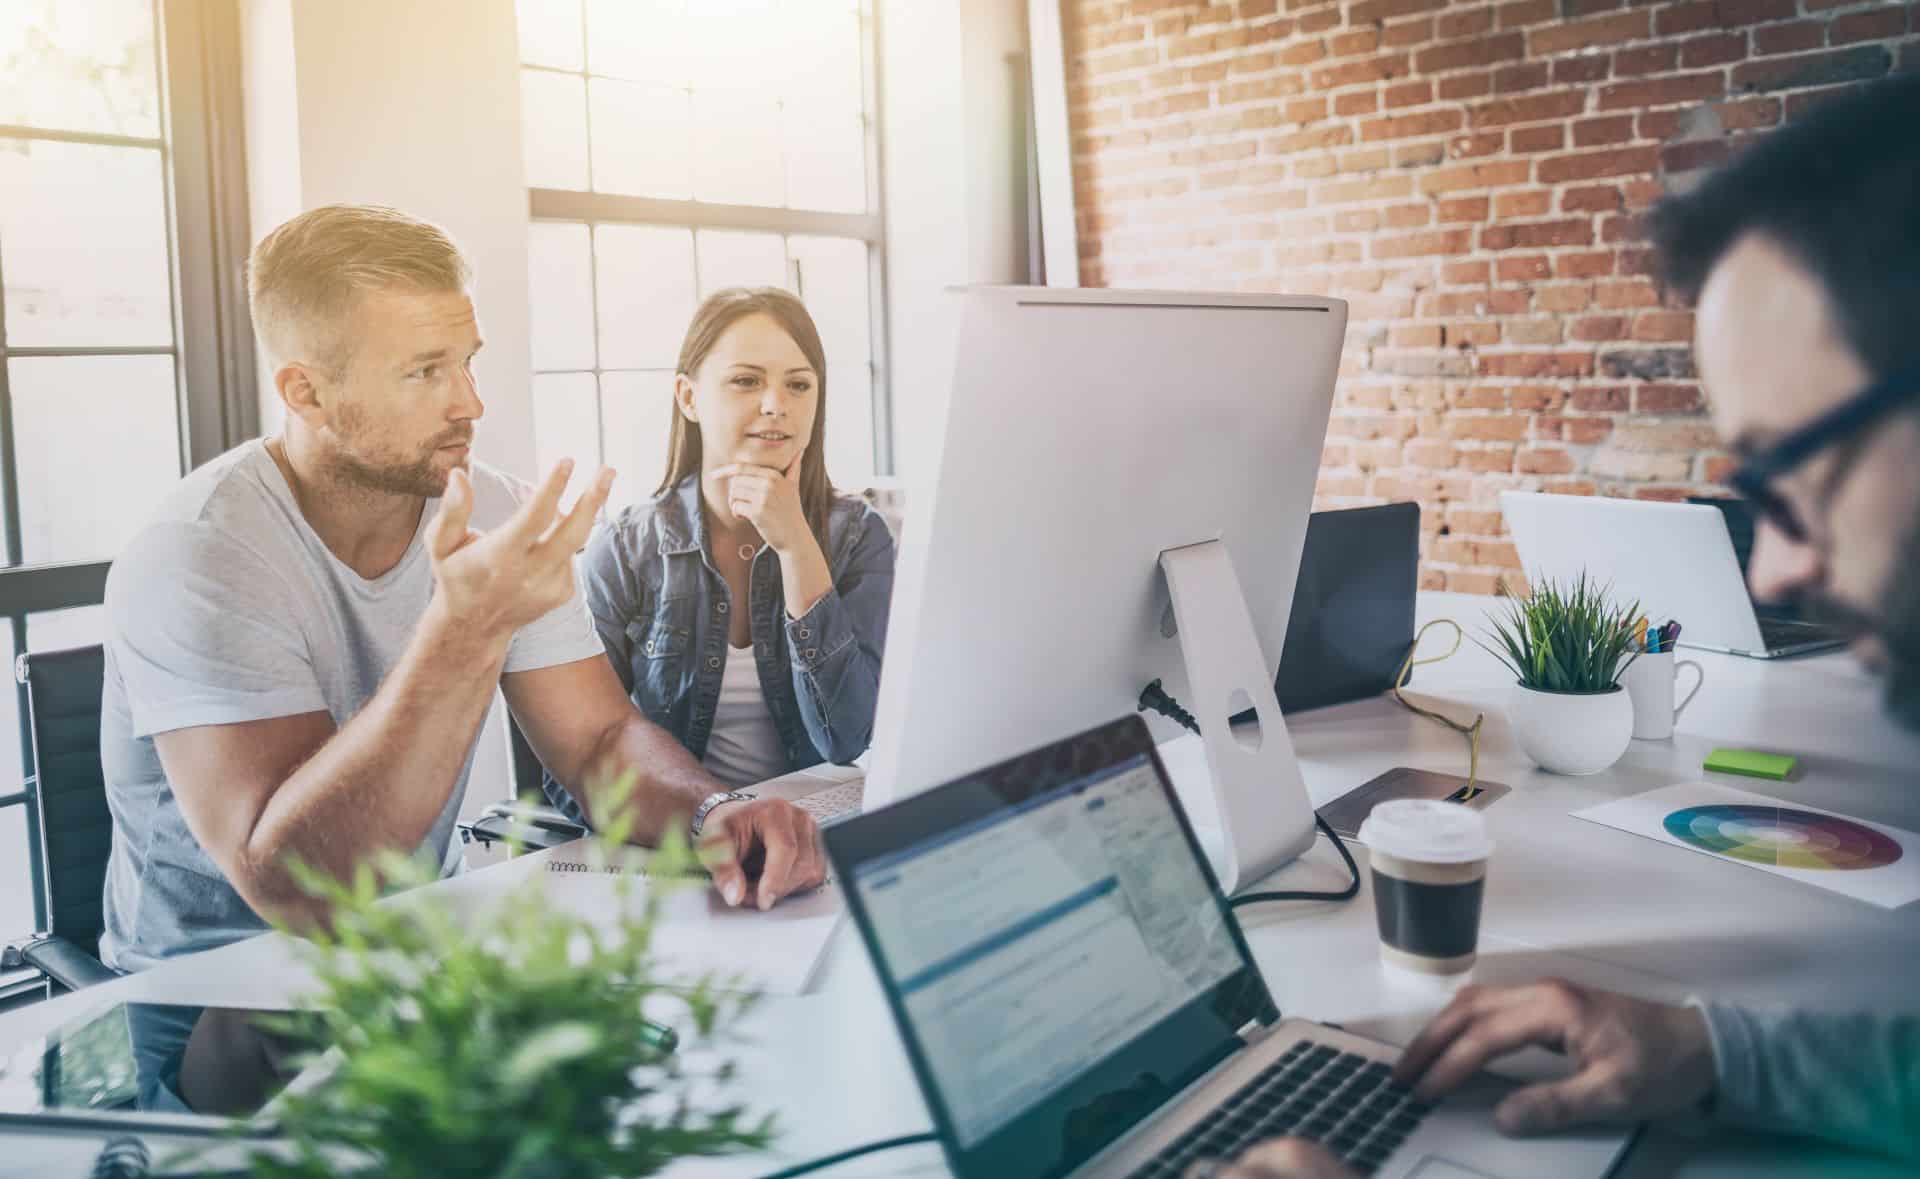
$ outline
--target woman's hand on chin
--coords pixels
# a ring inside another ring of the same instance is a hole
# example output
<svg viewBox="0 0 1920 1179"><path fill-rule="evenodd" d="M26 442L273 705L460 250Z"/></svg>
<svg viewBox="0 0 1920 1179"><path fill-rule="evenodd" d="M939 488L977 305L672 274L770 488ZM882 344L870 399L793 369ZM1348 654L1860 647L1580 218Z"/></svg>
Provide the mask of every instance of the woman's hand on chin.
<svg viewBox="0 0 1920 1179"><path fill-rule="evenodd" d="M709 476L724 494L720 497L735 518L749 522L767 545L780 554L789 553L811 539L799 490L799 478L805 451L803 446L784 470L747 463L732 463L714 469Z"/></svg>

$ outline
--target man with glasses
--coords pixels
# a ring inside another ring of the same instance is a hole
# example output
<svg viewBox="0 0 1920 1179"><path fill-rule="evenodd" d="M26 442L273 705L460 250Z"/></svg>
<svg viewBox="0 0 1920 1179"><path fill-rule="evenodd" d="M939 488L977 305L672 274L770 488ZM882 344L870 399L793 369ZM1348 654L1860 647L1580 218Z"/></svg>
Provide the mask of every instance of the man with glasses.
<svg viewBox="0 0 1920 1179"><path fill-rule="evenodd" d="M1668 285L1697 304L1695 355L1718 429L1743 460L1732 484L1752 503L1759 522L1749 577L1757 597L1805 599L1852 625L1884 661L1888 710L1904 725L1920 729L1920 76L1907 76L1827 101L1803 119L1757 143L1691 193L1658 207L1652 224ZM1466 989L1412 1042L1397 1076L1429 1099L1454 1089L1495 1058L1533 1044L1562 1051L1577 1065L1567 1079L1518 1089L1495 1112L1502 1129L1519 1134L1705 1110L1734 1123L1818 1136L1907 1158L1920 1158L1920 1017L1753 1010L1697 998L1683 1007L1654 1003L1556 981L1527 986ZM1314 1144L1282 1139L1214 1172L1221 1179L1344 1176L1351 1172Z"/></svg>

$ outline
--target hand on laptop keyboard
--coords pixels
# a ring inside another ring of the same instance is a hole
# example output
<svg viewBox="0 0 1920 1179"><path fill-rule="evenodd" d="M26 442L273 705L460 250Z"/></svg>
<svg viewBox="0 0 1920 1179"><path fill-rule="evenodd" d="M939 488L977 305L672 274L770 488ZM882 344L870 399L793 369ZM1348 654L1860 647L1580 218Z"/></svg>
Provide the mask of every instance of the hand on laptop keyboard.
<svg viewBox="0 0 1920 1179"><path fill-rule="evenodd" d="M1197 1164L1188 1174L1196 1179L1358 1179L1360 1173L1352 1169L1320 1144L1296 1138L1281 1138L1257 1145L1232 1164Z"/></svg>

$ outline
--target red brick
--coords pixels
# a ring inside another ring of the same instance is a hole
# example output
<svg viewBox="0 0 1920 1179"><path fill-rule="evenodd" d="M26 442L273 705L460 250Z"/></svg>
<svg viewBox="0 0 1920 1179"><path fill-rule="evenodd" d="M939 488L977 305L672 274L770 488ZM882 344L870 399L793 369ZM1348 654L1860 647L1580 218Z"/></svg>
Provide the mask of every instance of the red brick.
<svg viewBox="0 0 1920 1179"><path fill-rule="evenodd" d="M1501 328L1498 322L1489 321L1455 323L1446 329L1446 342L1451 346L1487 347L1499 342L1501 335Z"/></svg>
<svg viewBox="0 0 1920 1179"><path fill-rule="evenodd" d="M1781 103L1777 98L1754 98L1736 102L1720 103L1714 108L1724 130L1730 132L1748 131L1762 129L1777 125L1781 117Z"/></svg>
<svg viewBox="0 0 1920 1179"><path fill-rule="evenodd" d="M1605 79L1610 73L1610 59L1604 55L1559 58L1551 63L1552 81L1557 85L1587 84Z"/></svg>
<svg viewBox="0 0 1920 1179"><path fill-rule="evenodd" d="M1328 39L1329 55L1336 57L1356 56L1365 53L1371 53L1379 48L1380 36L1379 30L1374 28L1361 28L1347 31L1336 35Z"/></svg>
<svg viewBox="0 0 1920 1179"><path fill-rule="evenodd" d="M1586 219L1578 219L1525 224L1489 226L1480 232L1480 245L1482 249L1495 250L1514 248L1544 248L1557 246L1590 244L1592 240L1592 223Z"/></svg>
<svg viewBox="0 0 1920 1179"><path fill-rule="evenodd" d="M1720 22L1715 0L1693 0L1693 2L1674 5L1661 9L1655 20L1655 34L1663 37L1715 28Z"/></svg>
<svg viewBox="0 0 1920 1179"><path fill-rule="evenodd" d="M1417 73L1426 74L1482 66L1520 59L1525 52L1524 38L1518 32L1487 37L1475 38L1421 50L1415 53L1413 63Z"/></svg>
<svg viewBox="0 0 1920 1179"><path fill-rule="evenodd" d="M1630 115L1615 115L1578 120L1572 124L1573 146L1580 147L1602 146L1630 142L1634 137L1634 117Z"/></svg>
<svg viewBox="0 0 1920 1179"><path fill-rule="evenodd" d="M1283 108L1283 122L1294 124L1306 124L1325 118L1328 112L1328 99L1324 96L1313 96L1289 101Z"/></svg>
<svg viewBox="0 0 1920 1179"><path fill-rule="evenodd" d="M1698 384L1661 384L1649 383L1639 386L1634 395L1635 412L1653 414L1673 413L1696 413L1704 406Z"/></svg>
<svg viewBox="0 0 1920 1179"><path fill-rule="evenodd" d="M1550 70L1548 64L1543 62L1524 62L1497 69L1494 74L1494 93L1499 94L1509 94L1541 89L1550 83Z"/></svg>
<svg viewBox="0 0 1920 1179"><path fill-rule="evenodd" d="M1849 49L1753 62L1735 67L1731 74L1735 90L1760 91L1834 85L1861 81L1885 75L1891 69L1892 53L1887 47L1879 45L1860 45Z"/></svg>
<svg viewBox="0 0 1920 1179"><path fill-rule="evenodd" d="M1455 534L1487 536L1505 535L1504 515L1500 512L1473 508L1465 506L1453 505L1448 507L1445 518L1446 525Z"/></svg>
<svg viewBox="0 0 1920 1179"><path fill-rule="evenodd" d="M1332 105L1335 114L1345 116L1372 113L1378 109L1379 97L1377 90L1349 90L1333 96Z"/></svg>
<svg viewBox="0 0 1920 1179"><path fill-rule="evenodd" d="M1493 71L1452 74L1439 80L1436 87L1437 97L1443 101L1461 100L1486 96L1492 92Z"/></svg>
<svg viewBox="0 0 1920 1179"><path fill-rule="evenodd" d="M1597 106L1599 110L1635 109L1695 102L1723 97L1725 90L1725 80L1720 72L1710 71L1638 82L1610 84L1600 89Z"/></svg>
<svg viewBox="0 0 1920 1179"><path fill-rule="evenodd" d="M1390 207L1381 212L1382 224L1388 228L1395 229L1416 228L1428 224L1432 219L1432 211L1427 206L1419 204L1410 204Z"/></svg>
<svg viewBox="0 0 1920 1179"><path fill-rule="evenodd" d="M1475 128L1563 119L1582 112L1586 105L1586 92L1582 90L1565 90L1519 98L1500 99L1475 105L1470 111L1470 122Z"/></svg>
<svg viewBox="0 0 1920 1179"><path fill-rule="evenodd" d="M1387 87L1383 93L1383 104L1386 109L1393 109L1419 105L1432 101L1433 95L1433 84L1425 79Z"/></svg>
<svg viewBox="0 0 1920 1179"><path fill-rule="evenodd" d="M1833 20L1829 33L1829 44L1839 46L1862 41L1887 39L1900 36L1907 31L1907 13L1896 4L1840 16Z"/></svg>
<svg viewBox="0 0 1920 1179"><path fill-rule="evenodd" d="M1578 417L1542 416L1535 419L1535 432L1538 439L1561 441L1576 445L1593 445L1603 441L1611 434L1614 423L1612 419L1604 417Z"/></svg>
<svg viewBox="0 0 1920 1179"><path fill-rule="evenodd" d="M1563 314L1585 310L1592 303L1592 291L1590 285L1583 283L1570 284L1558 284L1537 288L1536 299L1539 310Z"/></svg>
<svg viewBox="0 0 1920 1179"><path fill-rule="evenodd" d="M1457 467L1479 474L1508 473L1514 471L1515 446L1495 443L1460 451L1456 464ZM1511 544L1490 544L1480 543L1475 545L1475 557L1478 562L1488 564L1505 564L1513 549ZM1511 557L1513 566L1518 566L1517 554Z"/></svg>
<svg viewBox="0 0 1920 1179"><path fill-rule="evenodd" d="M1739 459L1728 455L1708 455L1702 458L1700 478L1706 483L1724 486L1729 482L1734 471L1739 465Z"/></svg>
<svg viewBox="0 0 1920 1179"><path fill-rule="evenodd" d="M1483 353L1478 360L1481 375L1532 378L1546 377L1555 378L1585 377L1592 375L1594 359L1592 352L1526 352L1522 353ZM1500 435L1499 440L1520 440L1524 438L1526 422L1523 418L1486 419L1511 423L1507 432Z"/></svg>
<svg viewBox="0 0 1920 1179"><path fill-rule="evenodd" d="M1719 34L1688 39L1680 44L1680 66L1685 69L1697 69L1725 64L1745 58L1747 51L1746 37L1742 34Z"/></svg>
<svg viewBox="0 0 1920 1179"><path fill-rule="evenodd" d="M1490 200L1487 195L1441 200L1438 205L1438 220L1443 223L1450 222L1463 222L1486 221L1490 208Z"/></svg>
<svg viewBox="0 0 1920 1179"><path fill-rule="evenodd" d="M1531 30L1528 34L1528 52L1535 56L1548 56L1580 49L1614 44L1648 36L1651 30L1651 17L1646 9L1636 9L1589 19L1552 24Z"/></svg>
<svg viewBox="0 0 1920 1179"><path fill-rule="evenodd" d="M1693 338L1694 316L1688 311L1663 311L1644 312L1635 317L1632 338L1641 341L1668 342L1674 341L1687 342Z"/></svg>
<svg viewBox="0 0 1920 1179"><path fill-rule="evenodd" d="M1454 159L1469 159L1499 154L1506 147L1506 136L1500 132L1494 131L1456 137L1449 141L1446 154Z"/></svg>
<svg viewBox="0 0 1920 1179"><path fill-rule="evenodd" d="M1397 17L1406 16L1435 10L1446 7L1446 0L1360 0L1352 5L1349 18L1353 24L1366 24L1385 21Z"/></svg>
<svg viewBox="0 0 1920 1179"><path fill-rule="evenodd" d="M1500 442L1519 442L1526 438L1527 421L1523 416L1450 416L1446 422L1447 437L1457 441L1462 440ZM1483 357L1483 366L1487 360L1514 360L1522 356L1551 361L1551 354L1531 354L1510 354L1497 357Z"/></svg>
<svg viewBox="0 0 1920 1179"><path fill-rule="evenodd" d="M1797 14L1797 0L1714 0L1719 24L1727 28L1776 22L1789 19Z"/></svg>
<svg viewBox="0 0 1920 1179"><path fill-rule="evenodd" d="M1484 188L1495 188L1528 182L1532 165L1525 161L1505 161L1464 165L1436 170L1420 177L1419 190L1428 195L1461 190Z"/></svg>
<svg viewBox="0 0 1920 1179"><path fill-rule="evenodd" d="M1547 189L1522 192L1505 192L1496 194L1494 212L1495 217L1502 220L1538 216L1549 213L1551 205L1551 194Z"/></svg>
<svg viewBox="0 0 1920 1179"><path fill-rule="evenodd" d="M1418 18L1389 25L1382 30L1381 42L1383 46L1399 48L1428 43L1434 40L1434 22L1432 18Z"/></svg>
<svg viewBox="0 0 1920 1179"><path fill-rule="evenodd" d="M1501 258L1497 261L1495 270L1497 278L1503 282L1526 282L1550 277L1550 260L1544 255L1521 255Z"/></svg>
<svg viewBox="0 0 1920 1179"><path fill-rule="evenodd" d="M1418 439L1406 443L1403 453L1406 464L1413 467L1431 469L1448 469L1454 465L1456 450L1450 442L1432 439Z"/></svg>
<svg viewBox="0 0 1920 1179"><path fill-rule="evenodd" d="M1502 30L1557 19L1559 12L1556 0L1516 0L1501 5L1496 9L1497 24Z"/></svg>
<svg viewBox="0 0 1920 1179"><path fill-rule="evenodd" d="M1578 388L1573 392L1570 402L1571 408L1583 413L1626 412L1629 408L1629 392L1624 386Z"/></svg>
<svg viewBox="0 0 1920 1179"><path fill-rule="evenodd" d="M1510 344L1525 346L1557 345L1563 341L1564 333L1561 320L1554 317L1542 317L1508 322L1503 326L1503 338Z"/></svg>
<svg viewBox="0 0 1920 1179"><path fill-rule="evenodd" d="M1665 140L1676 134L1684 120L1685 112L1677 109L1643 112L1637 118L1637 133L1639 138L1646 139Z"/></svg>
<svg viewBox="0 0 1920 1179"><path fill-rule="evenodd" d="M1412 195L1412 182L1409 176L1390 176L1320 185L1316 193L1316 201L1321 204L1338 204L1401 199Z"/></svg>
<svg viewBox="0 0 1920 1179"><path fill-rule="evenodd" d="M1789 23L1765 26L1755 30L1752 35L1754 55L1759 56L1801 52L1820 47L1825 43L1828 23L1821 20L1802 20Z"/></svg>
<svg viewBox="0 0 1920 1179"><path fill-rule="evenodd" d="M1445 262L1442 267L1442 281L1452 285L1476 285L1486 283L1489 279L1492 264L1486 260L1458 260Z"/></svg>
<svg viewBox="0 0 1920 1179"><path fill-rule="evenodd" d="M1717 166L1730 157L1730 144L1722 139L1684 142L1663 147L1660 153L1661 170L1669 175Z"/></svg>
<svg viewBox="0 0 1920 1179"><path fill-rule="evenodd" d="M1658 165L1658 152L1656 148L1644 147L1585 153L1548 158L1539 164L1539 178L1542 183L1595 179L1601 177L1653 172Z"/></svg>
<svg viewBox="0 0 1920 1179"><path fill-rule="evenodd" d="M1527 385L1509 387L1508 394L1512 410L1523 412L1534 412L1556 410L1564 403L1566 395L1563 389L1553 385Z"/></svg>
<svg viewBox="0 0 1920 1179"><path fill-rule="evenodd" d="M1572 457L1565 449L1532 447L1518 452L1515 470L1522 474L1558 475L1574 473L1576 466Z"/></svg>
<svg viewBox="0 0 1920 1179"><path fill-rule="evenodd" d="M1378 259L1466 253L1471 247L1471 230L1455 229L1412 234L1403 237L1373 240L1370 244L1371 256Z"/></svg>
<svg viewBox="0 0 1920 1179"><path fill-rule="evenodd" d="M1595 303L1602 308L1617 309L1651 307L1660 305L1658 289L1650 282L1643 279L1596 283L1593 293Z"/></svg>
<svg viewBox="0 0 1920 1179"><path fill-rule="evenodd" d="M1564 254L1554 260L1555 277L1575 279L1602 277L1612 274L1614 269L1614 256L1609 250L1571 254Z"/></svg>
<svg viewBox="0 0 1920 1179"><path fill-rule="evenodd" d="M1569 339L1582 342L1593 342L1614 341L1624 338L1627 332L1628 324L1624 317L1614 316L1596 316L1574 320L1569 327Z"/></svg>
<svg viewBox="0 0 1920 1179"><path fill-rule="evenodd" d="M1616 51L1613 58L1613 68L1616 76L1635 76L1672 71L1678 61L1679 49L1675 44L1661 44Z"/></svg>
<svg viewBox="0 0 1920 1179"><path fill-rule="evenodd" d="M1601 224L1601 241L1612 243L1643 241L1645 237L1645 227L1639 218L1629 215L1606 217ZM1623 273L1638 273L1629 269L1625 255L1627 251L1622 251L1621 268Z"/></svg>
<svg viewBox="0 0 1920 1179"><path fill-rule="evenodd" d="M1314 89L1329 90L1345 86L1383 81L1404 76L1408 73L1408 55L1404 53L1377 56L1339 65L1318 67L1312 71L1311 82Z"/></svg>
<svg viewBox="0 0 1920 1179"><path fill-rule="evenodd" d="M1445 143L1439 141L1398 145L1393 148L1393 163L1396 168L1409 168L1430 166L1444 161L1446 157Z"/></svg>
<svg viewBox="0 0 1920 1179"><path fill-rule="evenodd" d="M1383 117L1360 123L1361 138L1365 143L1434 135L1457 129L1463 124L1464 116L1458 108L1427 111L1408 115Z"/></svg>
<svg viewBox="0 0 1920 1179"><path fill-rule="evenodd" d="M1413 349L1442 347L1444 343L1444 330L1440 324L1406 324L1394 326L1390 331L1389 339L1392 347Z"/></svg>
<svg viewBox="0 0 1920 1179"><path fill-rule="evenodd" d="M1515 128L1509 135L1510 150L1515 153L1533 153L1562 150L1565 146L1564 129L1558 125L1543 125L1538 126Z"/></svg>
<svg viewBox="0 0 1920 1179"><path fill-rule="evenodd" d="M1378 228L1380 219L1378 211L1371 209L1339 211L1334 215L1333 226L1337 232L1370 232Z"/></svg>
<svg viewBox="0 0 1920 1179"><path fill-rule="evenodd" d="M1438 39L1449 40L1483 34L1492 30L1494 22L1494 12L1491 6L1446 13L1438 18L1435 28Z"/></svg>
<svg viewBox="0 0 1920 1179"><path fill-rule="evenodd" d="M1605 185L1569 188L1562 193L1560 203L1562 212L1610 212L1618 210L1622 204L1622 193L1618 187Z"/></svg>

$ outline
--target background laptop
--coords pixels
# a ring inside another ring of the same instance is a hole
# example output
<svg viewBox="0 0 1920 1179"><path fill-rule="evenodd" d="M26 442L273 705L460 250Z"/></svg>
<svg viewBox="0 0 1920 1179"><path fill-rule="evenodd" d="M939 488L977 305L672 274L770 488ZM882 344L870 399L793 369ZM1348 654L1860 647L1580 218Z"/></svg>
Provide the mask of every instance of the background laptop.
<svg viewBox="0 0 1920 1179"><path fill-rule="evenodd" d="M1420 509L1415 503L1314 512L1310 518L1274 689L1284 712L1292 713L1377 695L1389 690L1413 640L1418 572Z"/></svg>
<svg viewBox="0 0 1920 1179"><path fill-rule="evenodd" d="M1369 1175L1471 1175L1487 1179L1601 1176L1629 1139L1621 1130L1530 1140L1506 1140L1493 1126L1489 1110L1507 1086L1490 1078L1434 1108L1387 1084L1397 1048L1322 1025L1281 1018L1173 793L1143 721L1131 716L824 830L828 852L883 986L952 1170L960 1179L1137 1176L1177 1179L1197 1157L1232 1158L1253 1142L1287 1132L1318 1138Z"/></svg>
<svg viewBox="0 0 1920 1179"><path fill-rule="evenodd" d="M1839 631L1777 612L1764 615L1756 609L1745 580L1745 558L1729 529L1729 511L1717 506L1503 491L1501 506L1527 575L1565 581L1584 571L1613 587L1626 601L1639 600L1642 612L1656 625L1673 618L1682 624L1680 645L1762 658L1802 654L1842 645L1846 637ZM1743 531L1750 554L1752 530L1749 521ZM1744 511L1734 509L1735 523L1746 521Z"/></svg>

